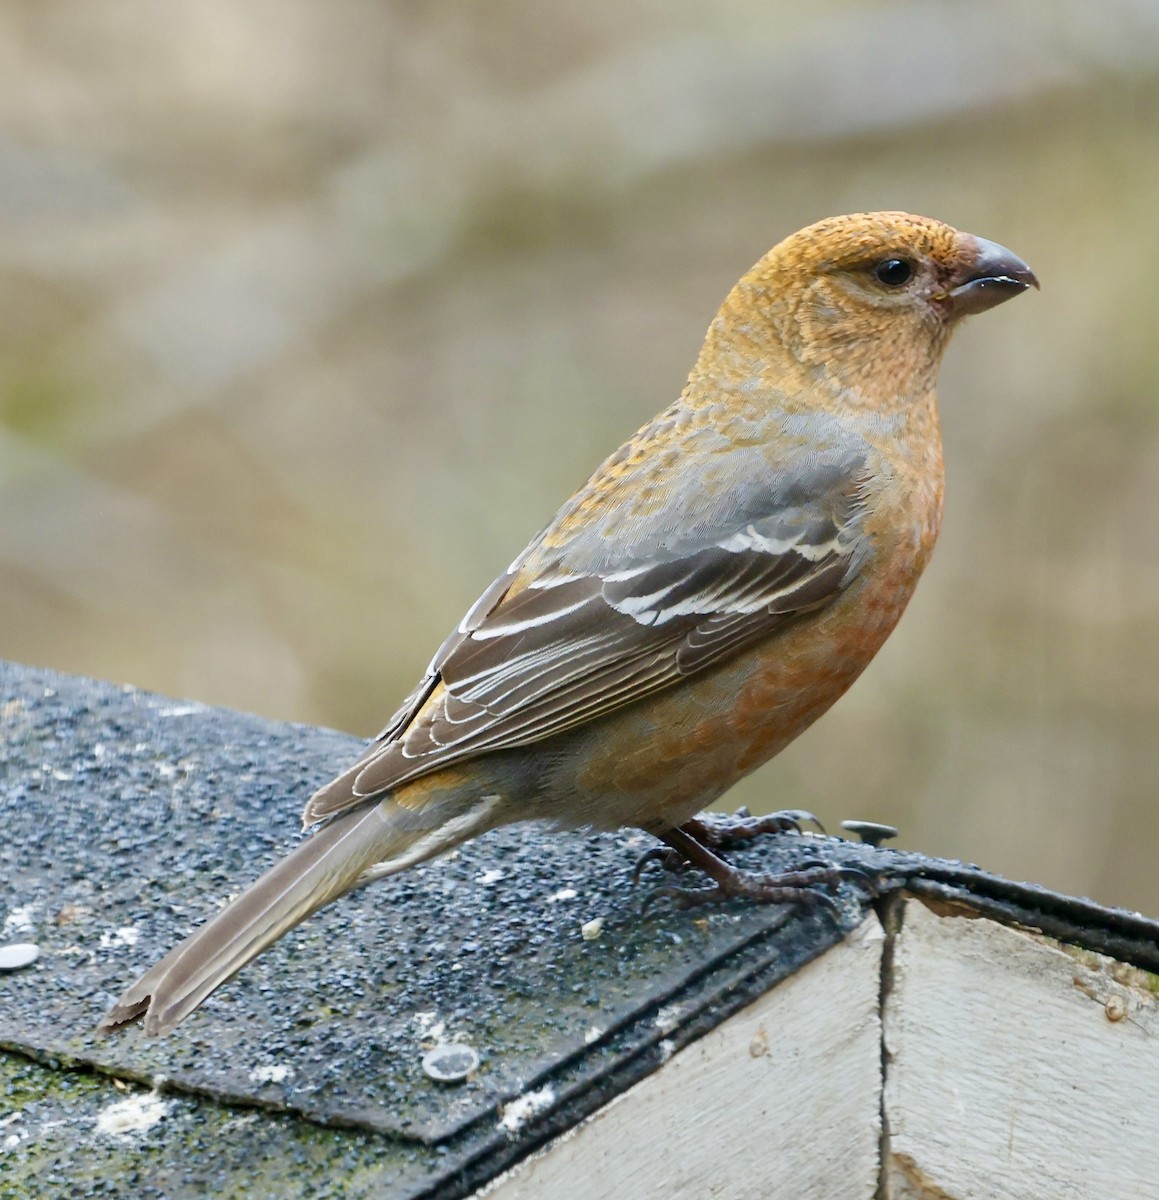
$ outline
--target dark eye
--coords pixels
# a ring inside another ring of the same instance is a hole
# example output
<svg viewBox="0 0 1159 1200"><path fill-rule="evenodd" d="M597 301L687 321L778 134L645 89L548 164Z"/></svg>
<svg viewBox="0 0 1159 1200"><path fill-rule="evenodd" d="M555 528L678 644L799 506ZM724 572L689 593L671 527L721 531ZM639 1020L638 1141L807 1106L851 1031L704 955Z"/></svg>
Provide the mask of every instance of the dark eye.
<svg viewBox="0 0 1159 1200"><path fill-rule="evenodd" d="M880 261L874 268L874 274L881 283L891 287L897 287L903 285L912 277L913 269L910 263L902 259L891 258Z"/></svg>

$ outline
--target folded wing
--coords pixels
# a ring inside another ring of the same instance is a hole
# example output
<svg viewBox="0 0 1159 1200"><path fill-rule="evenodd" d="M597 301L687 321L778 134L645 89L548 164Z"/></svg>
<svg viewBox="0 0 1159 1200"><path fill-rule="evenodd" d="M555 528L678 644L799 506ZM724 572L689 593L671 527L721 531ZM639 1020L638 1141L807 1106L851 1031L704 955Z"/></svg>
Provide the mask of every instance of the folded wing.
<svg viewBox="0 0 1159 1200"><path fill-rule="evenodd" d="M718 512L699 512L695 539L665 537L671 522L662 508L642 523L636 513L621 539L607 536L616 519L613 503L573 539L553 540L552 532L574 512L575 501L478 600L432 661L425 677L359 763L312 797L304 818L309 824L416 777L474 755L535 742L596 719L717 664L837 595L855 574L866 547L861 527L866 503L865 451L848 450L810 458L769 477L743 463Z"/></svg>

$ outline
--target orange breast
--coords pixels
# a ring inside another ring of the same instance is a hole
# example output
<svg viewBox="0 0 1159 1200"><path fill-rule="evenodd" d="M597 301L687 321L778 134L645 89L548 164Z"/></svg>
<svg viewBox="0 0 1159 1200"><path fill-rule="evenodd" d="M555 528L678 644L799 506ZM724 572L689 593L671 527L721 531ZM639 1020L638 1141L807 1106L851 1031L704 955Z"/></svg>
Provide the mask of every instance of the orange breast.
<svg viewBox="0 0 1159 1200"><path fill-rule="evenodd" d="M932 548L933 536L918 538L881 562L820 613L804 615L798 622L719 668L616 715L592 730L576 760L580 790L620 810L613 824L662 825L683 820L721 795L727 788L780 751L831 706L865 669L901 616Z"/></svg>

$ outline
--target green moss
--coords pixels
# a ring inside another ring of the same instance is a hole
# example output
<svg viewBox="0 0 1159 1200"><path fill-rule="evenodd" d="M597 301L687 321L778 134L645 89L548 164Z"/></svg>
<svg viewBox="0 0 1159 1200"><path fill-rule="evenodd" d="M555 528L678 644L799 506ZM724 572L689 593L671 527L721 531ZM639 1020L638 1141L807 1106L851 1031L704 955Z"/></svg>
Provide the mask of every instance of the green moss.
<svg viewBox="0 0 1159 1200"><path fill-rule="evenodd" d="M115 1134L100 1126L99 1117L121 1101L147 1095L143 1089L93 1074L53 1070L14 1055L0 1054L0 1200L24 1200L33 1195L44 1199L131 1195L144 1198L213 1195L217 1197L355 1198L381 1194L389 1184L421 1179L429 1166L429 1151L369 1133L324 1127L285 1115L219 1105L196 1097L163 1095L164 1113L149 1127Z"/></svg>
<svg viewBox="0 0 1159 1200"><path fill-rule="evenodd" d="M1153 996L1159 996L1159 975L1128 963L1121 962L1092 951L1040 935L1043 941L1056 947L1093 972L1107 971L1111 979L1122 986L1141 991Z"/></svg>

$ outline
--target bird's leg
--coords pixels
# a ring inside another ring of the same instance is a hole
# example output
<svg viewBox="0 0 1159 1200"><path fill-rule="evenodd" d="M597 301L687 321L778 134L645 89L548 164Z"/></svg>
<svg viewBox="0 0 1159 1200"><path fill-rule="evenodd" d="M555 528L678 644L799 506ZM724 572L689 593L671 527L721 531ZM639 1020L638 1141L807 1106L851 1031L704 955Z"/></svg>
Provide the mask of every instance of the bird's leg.
<svg viewBox="0 0 1159 1200"><path fill-rule="evenodd" d="M814 815L804 810L785 810L754 818L747 808L742 807L732 814L704 812L684 823L680 828L703 847L719 850L727 850L752 839L772 833L792 832L800 834L802 823L812 822L824 834L824 828ZM671 846L658 846L650 849L640 856L634 866L631 883L636 886L644 869L652 862L658 862L663 869L673 874L684 874L692 864L684 854Z"/></svg>
<svg viewBox="0 0 1159 1200"><path fill-rule="evenodd" d="M836 907L832 899L822 888L831 888L848 878L868 879L866 872L854 867L835 867L822 864L812 864L793 871L766 874L742 871L727 863L689 832L687 824L662 832L658 836L687 862L700 868L713 880L715 886L699 889L668 887L658 889L649 900L662 897L672 899L681 907L693 907L708 903L718 903L736 897L767 903L791 902L826 905L832 909Z"/></svg>

